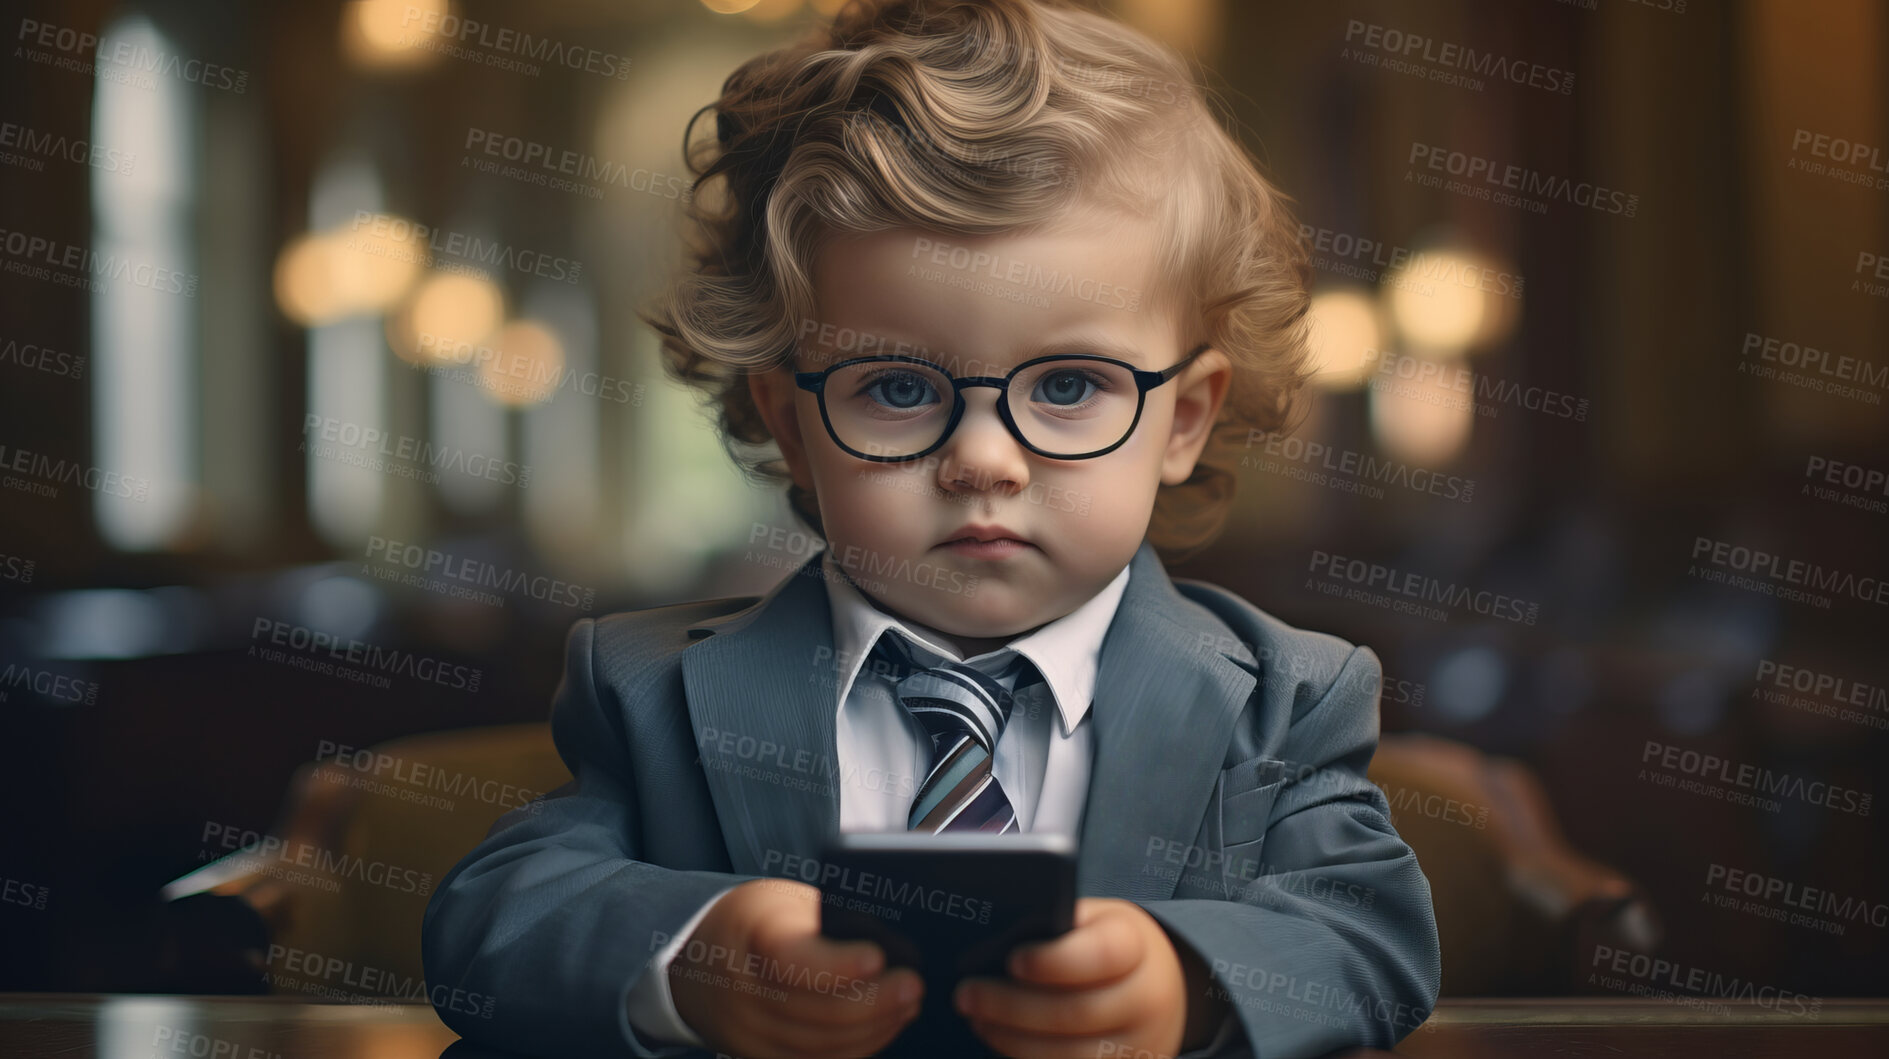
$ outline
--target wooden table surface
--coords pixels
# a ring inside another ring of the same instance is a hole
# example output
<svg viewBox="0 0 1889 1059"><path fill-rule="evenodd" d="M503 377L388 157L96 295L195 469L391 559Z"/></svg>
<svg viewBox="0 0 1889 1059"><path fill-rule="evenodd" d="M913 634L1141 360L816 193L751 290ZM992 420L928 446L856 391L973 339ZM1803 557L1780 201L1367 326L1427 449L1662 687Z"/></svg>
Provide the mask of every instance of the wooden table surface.
<svg viewBox="0 0 1889 1059"><path fill-rule="evenodd" d="M425 1004L311 1004L287 997L193 997L132 995L0 994L0 1057L28 1056L67 1059L339 1059L481 1059L499 1054L461 1044ZM1472 1059L1681 1057L1685 1059L1762 1059L1817 1056L1889 1057L1889 1000L1824 999L1812 1014L1783 1013L1753 1003L1726 1003L1708 1011L1657 1000L1546 998L1442 1001L1429 1021L1399 1044L1396 1055ZM1347 1057L1393 1054L1359 1051Z"/></svg>

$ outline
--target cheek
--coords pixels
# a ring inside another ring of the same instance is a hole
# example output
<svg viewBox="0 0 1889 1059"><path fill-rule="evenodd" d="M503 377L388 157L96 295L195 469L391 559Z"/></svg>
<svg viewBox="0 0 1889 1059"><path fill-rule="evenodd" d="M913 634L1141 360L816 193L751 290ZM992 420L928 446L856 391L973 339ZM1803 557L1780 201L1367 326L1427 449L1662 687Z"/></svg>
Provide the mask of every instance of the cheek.
<svg viewBox="0 0 1889 1059"><path fill-rule="evenodd" d="M1166 394L1161 399L1151 396L1127 447L1135 447L1138 451L1150 454L1158 462L1172 435L1175 411Z"/></svg>
<svg viewBox="0 0 1889 1059"><path fill-rule="evenodd" d="M1130 551L1145 533L1158 488L1160 469L1160 450L1132 439L1115 452L1090 461L1076 461L1063 470L1038 475L1031 484L1035 500L1042 505L1044 520L1056 526L1056 536L1067 544L1066 558L1092 553L1106 558L1126 545Z"/></svg>
<svg viewBox="0 0 1889 1059"><path fill-rule="evenodd" d="M922 520L925 484L923 476L857 460L828 445L826 451L811 458L816 497L828 537L838 542L871 547L880 550L897 549L906 535L902 528Z"/></svg>
<svg viewBox="0 0 1889 1059"><path fill-rule="evenodd" d="M829 534L855 522L861 509L866 506L860 494L864 492L862 476L846 464L853 462L844 458L843 454L814 451L809 456L816 498Z"/></svg>
<svg viewBox="0 0 1889 1059"><path fill-rule="evenodd" d="M1122 446L1104 456L1084 461L1073 461L1060 467L1050 468L1038 476L1039 480L1091 494L1099 504L1118 507L1126 501L1131 507L1137 498L1151 495L1158 484L1167 430L1152 430L1148 417L1144 416L1142 423Z"/></svg>

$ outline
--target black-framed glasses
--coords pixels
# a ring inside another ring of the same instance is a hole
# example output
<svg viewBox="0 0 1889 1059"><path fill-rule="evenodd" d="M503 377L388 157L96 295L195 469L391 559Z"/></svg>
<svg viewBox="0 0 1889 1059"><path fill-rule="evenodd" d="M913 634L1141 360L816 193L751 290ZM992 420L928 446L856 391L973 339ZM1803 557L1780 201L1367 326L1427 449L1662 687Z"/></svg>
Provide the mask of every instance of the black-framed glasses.
<svg viewBox="0 0 1889 1059"><path fill-rule="evenodd" d="M836 444L853 457L876 462L902 462L923 458L941 447L960 423L966 407L963 390L985 385L1000 390L996 411L1011 435L1028 451L1047 458L1070 460L1099 457L1125 444L1138 423L1148 391L1171 380L1210 346L1204 342L1172 366L1157 371L1143 370L1118 359L1092 354L1053 354L1020 363L1005 376L952 377L934 362L899 354L853 358L816 372L795 372L796 385L817 395L823 422Z"/></svg>

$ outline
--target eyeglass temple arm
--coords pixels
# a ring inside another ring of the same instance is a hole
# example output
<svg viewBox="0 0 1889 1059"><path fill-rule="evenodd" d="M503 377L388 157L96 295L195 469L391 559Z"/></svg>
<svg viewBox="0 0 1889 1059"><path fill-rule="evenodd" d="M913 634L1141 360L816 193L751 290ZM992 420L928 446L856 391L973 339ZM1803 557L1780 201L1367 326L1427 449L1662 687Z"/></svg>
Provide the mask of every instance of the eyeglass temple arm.
<svg viewBox="0 0 1889 1059"><path fill-rule="evenodd" d="M1211 347L1211 342L1203 342L1174 364L1166 368L1154 372L1140 373L1146 375L1153 376L1159 380L1152 385L1157 385L1169 381L1199 356Z"/></svg>

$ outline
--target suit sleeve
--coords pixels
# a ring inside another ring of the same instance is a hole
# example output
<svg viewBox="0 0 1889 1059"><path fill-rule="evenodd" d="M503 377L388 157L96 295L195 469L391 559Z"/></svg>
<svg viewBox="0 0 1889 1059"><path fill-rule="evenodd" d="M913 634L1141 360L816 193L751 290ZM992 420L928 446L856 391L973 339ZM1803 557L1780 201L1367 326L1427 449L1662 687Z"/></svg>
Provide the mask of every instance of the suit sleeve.
<svg viewBox="0 0 1889 1059"><path fill-rule="evenodd" d="M681 1016L675 1005L668 979L668 971L692 932L719 899L719 895L700 909L672 935L671 940L651 958L651 963L630 988L627 999L630 1024L645 1043L654 1048L654 1042L679 1042L699 1046L706 1044Z"/></svg>
<svg viewBox="0 0 1889 1059"><path fill-rule="evenodd" d="M1291 723L1279 753L1288 768L1266 822L1259 870L1227 887L1228 899L1182 899L1139 902L1170 934L1184 940L1210 968L1216 997L1227 1002L1240 1027L1225 1054L1251 1053L1259 1059L1289 1059L1360 1046L1388 1049L1428 1018L1440 988L1440 954L1430 890L1412 852L1390 824L1386 797L1365 775L1379 735L1375 692L1380 672L1374 653L1355 647L1319 700Z"/></svg>
<svg viewBox="0 0 1889 1059"><path fill-rule="evenodd" d="M551 718L555 743L574 781L499 819L484 840L449 872L431 899L423 921L421 949L431 996L442 1022L473 1042L533 1054L672 1056L691 1049L641 1038L628 1019L630 991L672 937L723 890L753 876L666 868L640 860L642 841L627 739L615 695L600 697L593 656L595 621L578 621L566 640L566 669L555 696ZM483 1006L444 1002L457 992L489 998Z"/></svg>

